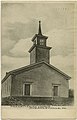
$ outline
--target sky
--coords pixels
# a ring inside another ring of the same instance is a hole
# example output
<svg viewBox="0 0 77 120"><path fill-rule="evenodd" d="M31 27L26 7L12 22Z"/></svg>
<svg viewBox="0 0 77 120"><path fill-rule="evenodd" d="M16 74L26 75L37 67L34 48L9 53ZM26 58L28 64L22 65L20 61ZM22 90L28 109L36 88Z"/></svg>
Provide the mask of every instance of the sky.
<svg viewBox="0 0 77 120"><path fill-rule="evenodd" d="M50 63L61 70L67 74L71 77L72 77L70 81L70 88L74 88L74 80L75 82L74 75L74 58L75 54L74 49L74 34L75 30L74 19L74 4L72 3L65 3L39 2L27 2L23 3L2 3L1 8L1 16L2 24L1 22L2 27L1 38L2 38L1 43L1 49L2 63L2 79L5 75L7 71L8 72L11 70L30 64L30 58L28 50L32 45L33 44L31 40L33 36L37 33L38 33L38 21L41 20L42 28L42 33L47 36L48 36L47 45L48 46L52 47L52 49L50 55Z"/></svg>

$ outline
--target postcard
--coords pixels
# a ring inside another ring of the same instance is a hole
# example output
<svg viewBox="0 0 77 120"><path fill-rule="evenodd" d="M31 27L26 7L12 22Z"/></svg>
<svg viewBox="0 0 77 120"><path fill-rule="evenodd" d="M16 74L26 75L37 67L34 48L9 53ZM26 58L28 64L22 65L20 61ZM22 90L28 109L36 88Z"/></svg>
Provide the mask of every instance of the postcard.
<svg viewBox="0 0 77 120"><path fill-rule="evenodd" d="M76 14L77 10L76 6L76 2L70 1L66 2L54 1L56 2L48 1L12 1L14 2L8 1L2 1L1 4L1 97L2 115L2 119L14 119L12 120L19 119L47 119L56 118L56 119L60 118L74 119L76 118L76 65L76 44L75 35L77 30L76 21L77 16Z"/></svg>

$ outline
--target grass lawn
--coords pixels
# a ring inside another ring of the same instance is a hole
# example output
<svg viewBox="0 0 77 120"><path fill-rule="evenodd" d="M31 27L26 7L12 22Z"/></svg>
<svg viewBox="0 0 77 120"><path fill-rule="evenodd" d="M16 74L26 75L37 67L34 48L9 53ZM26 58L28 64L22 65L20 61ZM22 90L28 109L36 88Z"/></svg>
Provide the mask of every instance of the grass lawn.
<svg viewBox="0 0 77 120"><path fill-rule="evenodd" d="M12 97L2 98L2 105L5 105L14 106L12 105L17 106L15 105L19 106L22 105L20 106L33 105L45 105L58 106L72 106L74 103L74 98L52 98L54 99L50 98L38 97L22 97L18 96L20 97Z"/></svg>

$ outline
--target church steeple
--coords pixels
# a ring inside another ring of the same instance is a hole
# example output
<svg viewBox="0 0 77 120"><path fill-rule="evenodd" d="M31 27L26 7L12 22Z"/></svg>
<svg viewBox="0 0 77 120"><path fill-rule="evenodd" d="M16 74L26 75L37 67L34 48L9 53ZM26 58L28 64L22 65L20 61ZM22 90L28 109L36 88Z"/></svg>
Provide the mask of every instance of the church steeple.
<svg viewBox="0 0 77 120"><path fill-rule="evenodd" d="M49 57L50 55L49 56L51 47L48 47L46 44L47 38L49 37L42 35L41 26L41 21L39 21L39 23L38 34L35 34L33 38L32 37L33 46L29 49L30 57L30 64L31 64L39 62L44 61L48 63L49 63L50 59Z"/></svg>
<svg viewBox="0 0 77 120"><path fill-rule="evenodd" d="M38 34L41 35L42 35L41 26L41 21L39 21L39 27Z"/></svg>

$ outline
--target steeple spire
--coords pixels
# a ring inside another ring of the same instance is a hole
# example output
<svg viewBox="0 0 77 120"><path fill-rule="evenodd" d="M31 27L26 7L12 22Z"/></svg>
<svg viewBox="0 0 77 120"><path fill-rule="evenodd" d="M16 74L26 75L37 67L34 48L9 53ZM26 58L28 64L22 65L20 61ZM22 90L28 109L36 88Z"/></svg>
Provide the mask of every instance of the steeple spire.
<svg viewBox="0 0 77 120"><path fill-rule="evenodd" d="M39 25L37 26L39 26L38 31L38 33L34 35L33 39L32 37L33 46L29 49L30 57L30 64L38 63L39 62L44 61L48 63L51 61L49 61L50 59L50 54L49 56L51 47L48 47L46 44L47 39L48 37L43 35L41 29L41 21L39 21Z"/></svg>
<svg viewBox="0 0 77 120"><path fill-rule="evenodd" d="M42 35L41 26L41 21L39 21L39 27L38 34L41 35Z"/></svg>

